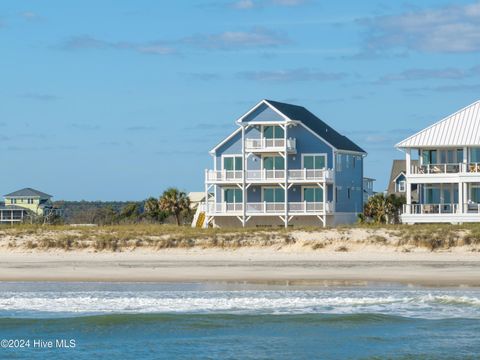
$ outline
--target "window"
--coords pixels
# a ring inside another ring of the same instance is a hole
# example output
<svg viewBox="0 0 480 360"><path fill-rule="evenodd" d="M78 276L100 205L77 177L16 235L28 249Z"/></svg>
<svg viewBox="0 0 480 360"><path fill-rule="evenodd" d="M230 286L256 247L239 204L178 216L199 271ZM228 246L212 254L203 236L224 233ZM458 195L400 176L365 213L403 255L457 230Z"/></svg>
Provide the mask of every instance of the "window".
<svg viewBox="0 0 480 360"><path fill-rule="evenodd" d="M270 203L280 202L284 202L285 200L285 192L282 188L278 187L273 187L275 188L263 188L263 201Z"/></svg>
<svg viewBox="0 0 480 360"><path fill-rule="evenodd" d="M268 139L279 139L284 138L284 129L279 126L264 126L263 129L263 137L267 138Z"/></svg>
<svg viewBox="0 0 480 360"><path fill-rule="evenodd" d="M471 195L470 200L475 203L480 203L480 186L477 184L472 184L470 194Z"/></svg>
<svg viewBox="0 0 480 360"><path fill-rule="evenodd" d="M267 157L263 157L263 169L270 170L284 170L284 158L280 156L276 156L272 157L273 156L269 156Z"/></svg>
<svg viewBox="0 0 480 360"><path fill-rule="evenodd" d="M317 170L326 168L326 155L324 154L304 154L303 157L303 168L309 169L313 169Z"/></svg>
<svg viewBox="0 0 480 360"><path fill-rule="evenodd" d="M405 192L406 190L406 184L405 180L402 180L398 182L397 187L397 191L400 192Z"/></svg>
<svg viewBox="0 0 480 360"><path fill-rule="evenodd" d="M347 196L349 200L351 197L351 188L349 188L351 187L347 188Z"/></svg>
<svg viewBox="0 0 480 360"><path fill-rule="evenodd" d="M11 204L16 204L17 203L17 199L11 199Z"/></svg>
<svg viewBox="0 0 480 360"><path fill-rule="evenodd" d="M27 201L28 204L33 204L34 202L32 198L28 198Z"/></svg>
<svg viewBox="0 0 480 360"><path fill-rule="evenodd" d="M437 164L437 150L423 150L422 153L422 161L424 165L433 164Z"/></svg>
<svg viewBox="0 0 480 360"><path fill-rule="evenodd" d="M342 155L341 154L337 154L336 159L336 170L339 172L343 170L342 157Z"/></svg>
<svg viewBox="0 0 480 360"><path fill-rule="evenodd" d="M226 170L231 170L240 171L243 169L242 164L242 156L224 156L223 159L223 169Z"/></svg>
<svg viewBox="0 0 480 360"><path fill-rule="evenodd" d="M425 203L428 204L439 204L440 202L440 188L427 185L425 187Z"/></svg>
<svg viewBox="0 0 480 360"><path fill-rule="evenodd" d="M303 201L310 202L323 202L323 191L321 188L317 187L304 187L303 190Z"/></svg>
<svg viewBox="0 0 480 360"><path fill-rule="evenodd" d="M224 189L224 202L229 203L242 203L243 199L242 198L242 192L240 189L232 188L228 188Z"/></svg>
<svg viewBox="0 0 480 360"><path fill-rule="evenodd" d="M470 162L475 163L479 163L480 161L480 148L471 148L470 153Z"/></svg>

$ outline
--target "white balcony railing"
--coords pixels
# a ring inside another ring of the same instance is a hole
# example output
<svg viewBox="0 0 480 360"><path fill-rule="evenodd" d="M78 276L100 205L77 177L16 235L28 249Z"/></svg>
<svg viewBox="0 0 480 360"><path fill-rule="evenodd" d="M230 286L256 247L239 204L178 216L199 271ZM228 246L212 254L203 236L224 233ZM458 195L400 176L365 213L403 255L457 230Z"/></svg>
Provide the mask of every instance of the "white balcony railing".
<svg viewBox="0 0 480 360"><path fill-rule="evenodd" d="M314 181L316 182L333 181L333 170L329 169L316 170L312 169L293 169L287 171L288 180L291 182L302 181ZM264 169L262 170L247 170L245 175L247 182L280 181L285 181L285 170L268 170ZM207 170L205 175L207 182L239 182L243 181L243 171L223 170Z"/></svg>
<svg viewBox="0 0 480 360"><path fill-rule="evenodd" d="M444 174L467 173L480 173L480 163L474 162L470 163L465 163L445 164L447 163L439 164L430 164L424 165L412 166L412 174Z"/></svg>
<svg viewBox="0 0 480 360"><path fill-rule="evenodd" d="M289 202L287 206L289 214L329 213L333 212L333 203L329 202L324 203L322 202L307 202ZM285 214L285 202L246 202L246 215L265 214ZM243 203L217 203L215 204L209 204L208 209L210 214L238 214L243 212Z"/></svg>
<svg viewBox="0 0 480 360"><path fill-rule="evenodd" d="M403 207L403 213L416 214L452 214L457 212L458 208L458 204L416 204L406 205L406 203Z"/></svg>
<svg viewBox="0 0 480 360"><path fill-rule="evenodd" d="M276 151L280 150L285 149L285 139L274 139L260 138L258 139L245 139L245 147L247 151L266 150L276 150ZM286 145L287 151L296 151L296 138L288 138L286 141Z"/></svg>

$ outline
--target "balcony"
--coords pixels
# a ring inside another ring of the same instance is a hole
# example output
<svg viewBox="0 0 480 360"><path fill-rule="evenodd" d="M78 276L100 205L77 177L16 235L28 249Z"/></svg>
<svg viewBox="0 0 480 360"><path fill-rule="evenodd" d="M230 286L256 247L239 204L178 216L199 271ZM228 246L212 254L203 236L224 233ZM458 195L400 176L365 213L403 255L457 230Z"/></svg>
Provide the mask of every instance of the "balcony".
<svg viewBox="0 0 480 360"><path fill-rule="evenodd" d="M415 166L412 166L412 174L426 175L437 174L448 174L469 173L473 173L475 174L480 173L480 163L466 163L468 164L460 163L452 163L448 164L445 163L441 164L431 164Z"/></svg>
<svg viewBox="0 0 480 360"><path fill-rule="evenodd" d="M322 169L318 170L312 169L293 169L287 171L288 180L290 183L321 182L333 182L333 169ZM268 170L265 169L261 170L245 170L246 182L252 183L285 182L285 170ZM206 170L206 175L205 175L207 183L239 183L243 182L243 171L223 170Z"/></svg>
<svg viewBox="0 0 480 360"><path fill-rule="evenodd" d="M329 213L333 212L333 202L288 202L288 213L291 215L312 215ZM250 203L246 202L246 215L285 215L285 203L281 202L266 202ZM208 209L208 215L241 215L243 212L243 203L216 203L214 204L209 204Z"/></svg>
<svg viewBox="0 0 480 360"><path fill-rule="evenodd" d="M287 139L285 145L285 139L274 139L261 138L257 139L245 139L245 151L250 152L278 152L285 151L285 146L287 152L292 153L296 153L296 138L291 138Z"/></svg>
<svg viewBox="0 0 480 360"><path fill-rule="evenodd" d="M402 223L412 224L419 223L455 223L478 222L480 221L480 204L476 203L460 204L452 203L450 204L420 204L404 205L402 214L401 215L401 219Z"/></svg>

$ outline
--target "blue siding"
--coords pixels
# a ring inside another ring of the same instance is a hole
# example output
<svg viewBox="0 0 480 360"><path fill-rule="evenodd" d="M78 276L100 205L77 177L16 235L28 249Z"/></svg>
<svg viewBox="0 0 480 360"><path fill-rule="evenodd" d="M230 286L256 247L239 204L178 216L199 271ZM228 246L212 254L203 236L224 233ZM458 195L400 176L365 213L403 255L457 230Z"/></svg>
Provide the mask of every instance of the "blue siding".
<svg viewBox="0 0 480 360"><path fill-rule="evenodd" d="M339 162L337 159L337 165L335 175L335 179L337 190L336 212L363 212L363 157L356 155L338 153L336 158L341 157L340 162L342 166L338 166ZM356 156L355 167L352 166L352 161L350 160L352 156ZM348 189L350 189L350 198L348 198Z"/></svg>
<svg viewBox="0 0 480 360"><path fill-rule="evenodd" d="M333 152L331 147L301 125L288 127L287 134L287 138L296 138L297 154L289 156L288 163L289 169L300 169L302 168L301 164L302 154L307 153L327 153L327 168L333 168Z"/></svg>
<svg viewBox="0 0 480 360"><path fill-rule="evenodd" d="M250 114L243 119L242 122L257 121L267 122L272 121L285 121L285 119L276 112L274 111L268 106L262 103L259 107Z"/></svg>

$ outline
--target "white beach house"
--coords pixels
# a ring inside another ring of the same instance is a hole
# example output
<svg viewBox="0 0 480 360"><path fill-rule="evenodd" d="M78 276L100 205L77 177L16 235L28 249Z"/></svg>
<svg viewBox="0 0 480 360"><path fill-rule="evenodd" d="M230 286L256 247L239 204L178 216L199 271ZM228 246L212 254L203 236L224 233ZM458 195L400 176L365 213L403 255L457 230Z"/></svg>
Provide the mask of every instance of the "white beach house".
<svg viewBox="0 0 480 360"><path fill-rule="evenodd" d="M403 223L425 223L448 222L452 223L473 222L480 222L480 101L477 101L400 142L395 146L406 153L405 193L407 203L404 207L401 217ZM412 187L418 188L418 203L412 203ZM413 164L412 157L418 157L418 164Z"/></svg>

